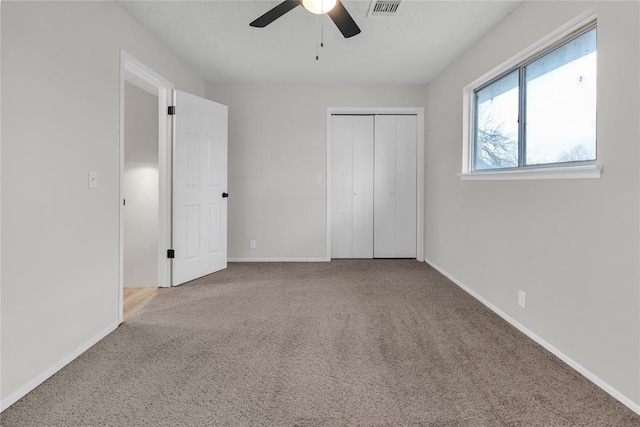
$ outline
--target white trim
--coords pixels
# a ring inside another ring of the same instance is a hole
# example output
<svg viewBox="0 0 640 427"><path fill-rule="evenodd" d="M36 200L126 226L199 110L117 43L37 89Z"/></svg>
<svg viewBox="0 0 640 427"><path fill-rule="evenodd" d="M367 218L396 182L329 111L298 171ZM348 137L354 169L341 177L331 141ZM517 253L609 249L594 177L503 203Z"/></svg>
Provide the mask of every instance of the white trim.
<svg viewBox="0 0 640 427"><path fill-rule="evenodd" d="M573 32L597 20L596 8L590 8L554 31L536 42L467 85L463 89L463 105L462 112L463 116L462 125L462 175L470 174L472 161L471 156L471 146L473 139L473 134L474 130L472 124L473 118L475 114L474 98L473 94L475 89L539 53L568 36ZM559 176L551 178L509 178L512 179L561 179L566 177ZM594 175L587 178L596 178Z"/></svg>
<svg viewBox="0 0 640 427"><path fill-rule="evenodd" d="M119 171L120 187L118 204L119 208L119 265L118 288L118 324L123 322L124 252L124 208L122 202L124 195L124 93L125 81L129 81L145 90L150 92L154 91L158 97L159 133L159 194L158 265L158 287L168 287L171 283L171 262L166 256L166 250L171 244L171 182L172 177L171 158L171 135L172 130L170 116L167 115L167 108L172 101L174 85L156 72L123 50L120 50L120 125L119 154Z"/></svg>
<svg viewBox="0 0 640 427"><path fill-rule="evenodd" d="M332 147L332 137L331 139L332 132L331 119L332 113L329 108L327 108L326 115L326 172L325 181L326 185L325 198L326 196L325 203L326 208L325 212L326 230L325 242L326 248L325 247L326 258L330 260L331 259L332 235L332 223L331 219L332 207Z"/></svg>
<svg viewBox="0 0 640 427"><path fill-rule="evenodd" d="M314 257L304 258L278 258L268 257L266 258L228 258L228 263L251 262L272 262L276 263L279 262L329 262L332 260L329 258Z"/></svg>
<svg viewBox="0 0 640 427"><path fill-rule="evenodd" d="M424 194L425 159L424 118L424 107L327 107L326 118L326 211L326 259L331 260L331 214L332 210L331 199L332 194L331 190L332 182L331 176L332 172L331 166L332 152L331 148L332 142L331 116L335 114L369 114L373 115L380 114L405 114L417 116L417 185L416 189L417 195L416 254L417 261L424 261L424 209L425 205Z"/></svg>
<svg viewBox="0 0 640 427"><path fill-rule="evenodd" d="M458 174L461 180L535 180L558 179L596 179L601 177L602 167L597 165L580 165L582 166L549 167L530 169L520 169L497 171L477 171L469 173Z"/></svg>
<svg viewBox="0 0 640 427"><path fill-rule="evenodd" d="M372 115L381 114L387 114L392 115L397 114L418 115L421 111L424 115L424 107L327 107L327 112L331 114L342 114L346 115L353 114L368 114Z"/></svg>
<svg viewBox="0 0 640 427"><path fill-rule="evenodd" d="M40 385L98 342L115 330L118 325L113 324L100 332L60 359L30 381L15 391L0 402L0 412L6 409Z"/></svg>
<svg viewBox="0 0 640 427"><path fill-rule="evenodd" d="M0 55L0 94L2 93L1 86L2 79L1 76L1 52ZM0 138L2 134L1 129L1 121L2 115L1 108L2 104L0 101ZM1 280L1 273L0 275L0 307L2 306L1 301L1 296L2 292L1 291L2 287ZM4 410L4 406L0 398L0 412ZM2 222L0 217L0 241L2 243L1 232L1 226ZM2 352L0 351L0 368L2 365ZM2 316L0 316L0 332L2 329L2 319L1 321ZM1 207L1 203L2 197L0 197L0 216L2 211ZM2 16L1 9L2 9L0 6L0 23L1 21L1 14ZM0 348L1 350L2 345L1 338L0 339ZM0 142L0 158L2 151ZM0 182L2 175L0 170ZM0 253L0 264L2 258ZM1 181L0 183L0 189L2 188ZM0 252L2 245L0 243ZM0 393L1 391L1 382L0 384ZM0 165L2 164L1 159L0 160ZM0 272L2 270L0 265Z"/></svg>
<svg viewBox="0 0 640 427"><path fill-rule="evenodd" d="M426 163L425 154L424 121L424 109L420 108L417 115L417 135L418 139L417 144L417 185L416 189L417 193L417 241L416 260L422 262L424 258L425 241L424 236L425 214L425 191L424 186L425 178L425 167Z"/></svg>
<svg viewBox="0 0 640 427"><path fill-rule="evenodd" d="M425 262L450 280L455 284L524 334L560 359L562 361L578 372L607 393L636 413L640 415L640 405L632 400L565 354L548 342L523 325L501 310L479 294L468 287L460 281L430 260L425 259Z"/></svg>

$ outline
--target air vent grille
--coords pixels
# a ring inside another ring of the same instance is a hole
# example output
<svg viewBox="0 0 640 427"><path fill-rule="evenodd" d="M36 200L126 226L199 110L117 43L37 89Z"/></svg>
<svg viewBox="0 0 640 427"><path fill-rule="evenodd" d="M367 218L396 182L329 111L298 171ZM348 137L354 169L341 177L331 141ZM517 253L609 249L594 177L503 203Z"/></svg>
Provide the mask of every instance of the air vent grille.
<svg viewBox="0 0 640 427"><path fill-rule="evenodd" d="M396 15L401 2L401 0L372 0L372 4L369 15L374 16L394 16Z"/></svg>

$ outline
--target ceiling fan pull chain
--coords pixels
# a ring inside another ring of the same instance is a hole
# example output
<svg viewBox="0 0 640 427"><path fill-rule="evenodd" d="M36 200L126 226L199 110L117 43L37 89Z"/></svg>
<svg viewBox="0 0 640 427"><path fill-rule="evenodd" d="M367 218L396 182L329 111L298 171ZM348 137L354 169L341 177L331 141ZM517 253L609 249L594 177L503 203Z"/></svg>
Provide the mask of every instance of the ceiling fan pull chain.
<svg viewBox="0 0 640 427"><path fill-rule="evenodd" d="M320 15L317 15L316 26L316 60L319 60L319 54L320 34Z"/></svg>
<svg viewBox="0 0 640 427"><path fill-rule="evenodd" d="M317 15L317 25L316 56L316 60L319 60L319 49L324 47L324 27L322 17L322 15Z"/></svg>

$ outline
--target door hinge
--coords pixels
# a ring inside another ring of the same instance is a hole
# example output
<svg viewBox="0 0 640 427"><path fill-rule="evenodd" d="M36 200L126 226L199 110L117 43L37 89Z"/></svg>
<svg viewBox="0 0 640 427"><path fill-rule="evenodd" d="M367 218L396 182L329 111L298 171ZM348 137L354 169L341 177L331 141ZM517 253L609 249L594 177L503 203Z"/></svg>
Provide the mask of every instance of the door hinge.
<svg viewBox="0 0 640 427"><path fill-rule="evenodd" d="M172 259L176 258L175 257L175 253L174 249L168 249L167 252L167 258Z"/></svg>
<svg viewBox="0 0 640 427"><path fill-rule="evenodd" d="M168 115L175 115L176 113L176 111L175 106L168 106Z"/></svg>

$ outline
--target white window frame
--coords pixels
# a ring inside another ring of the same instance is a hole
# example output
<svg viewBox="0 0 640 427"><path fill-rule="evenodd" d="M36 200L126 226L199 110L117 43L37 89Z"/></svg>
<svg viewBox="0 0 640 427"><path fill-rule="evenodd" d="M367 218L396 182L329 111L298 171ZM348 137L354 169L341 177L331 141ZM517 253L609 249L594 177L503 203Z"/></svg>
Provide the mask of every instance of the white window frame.
<svg viewBox="0 0 640 427"><path fill-rule="evenodd" d="M475 90L479 87L511 70L530 59L543 53L561 42L575 32L591 24L597 24L597 15L592 11L588 11L563 26L469 84L463 88L463 136L462 159L462 171L459 175L462 180L515 180L560 179L578 179L601 178L602 166L595 162L591 164L561 165L549 164L523 167L506 170L490 170L472 171L472 146L473 148L475 130L474 126L475 110Z"/></svg>

